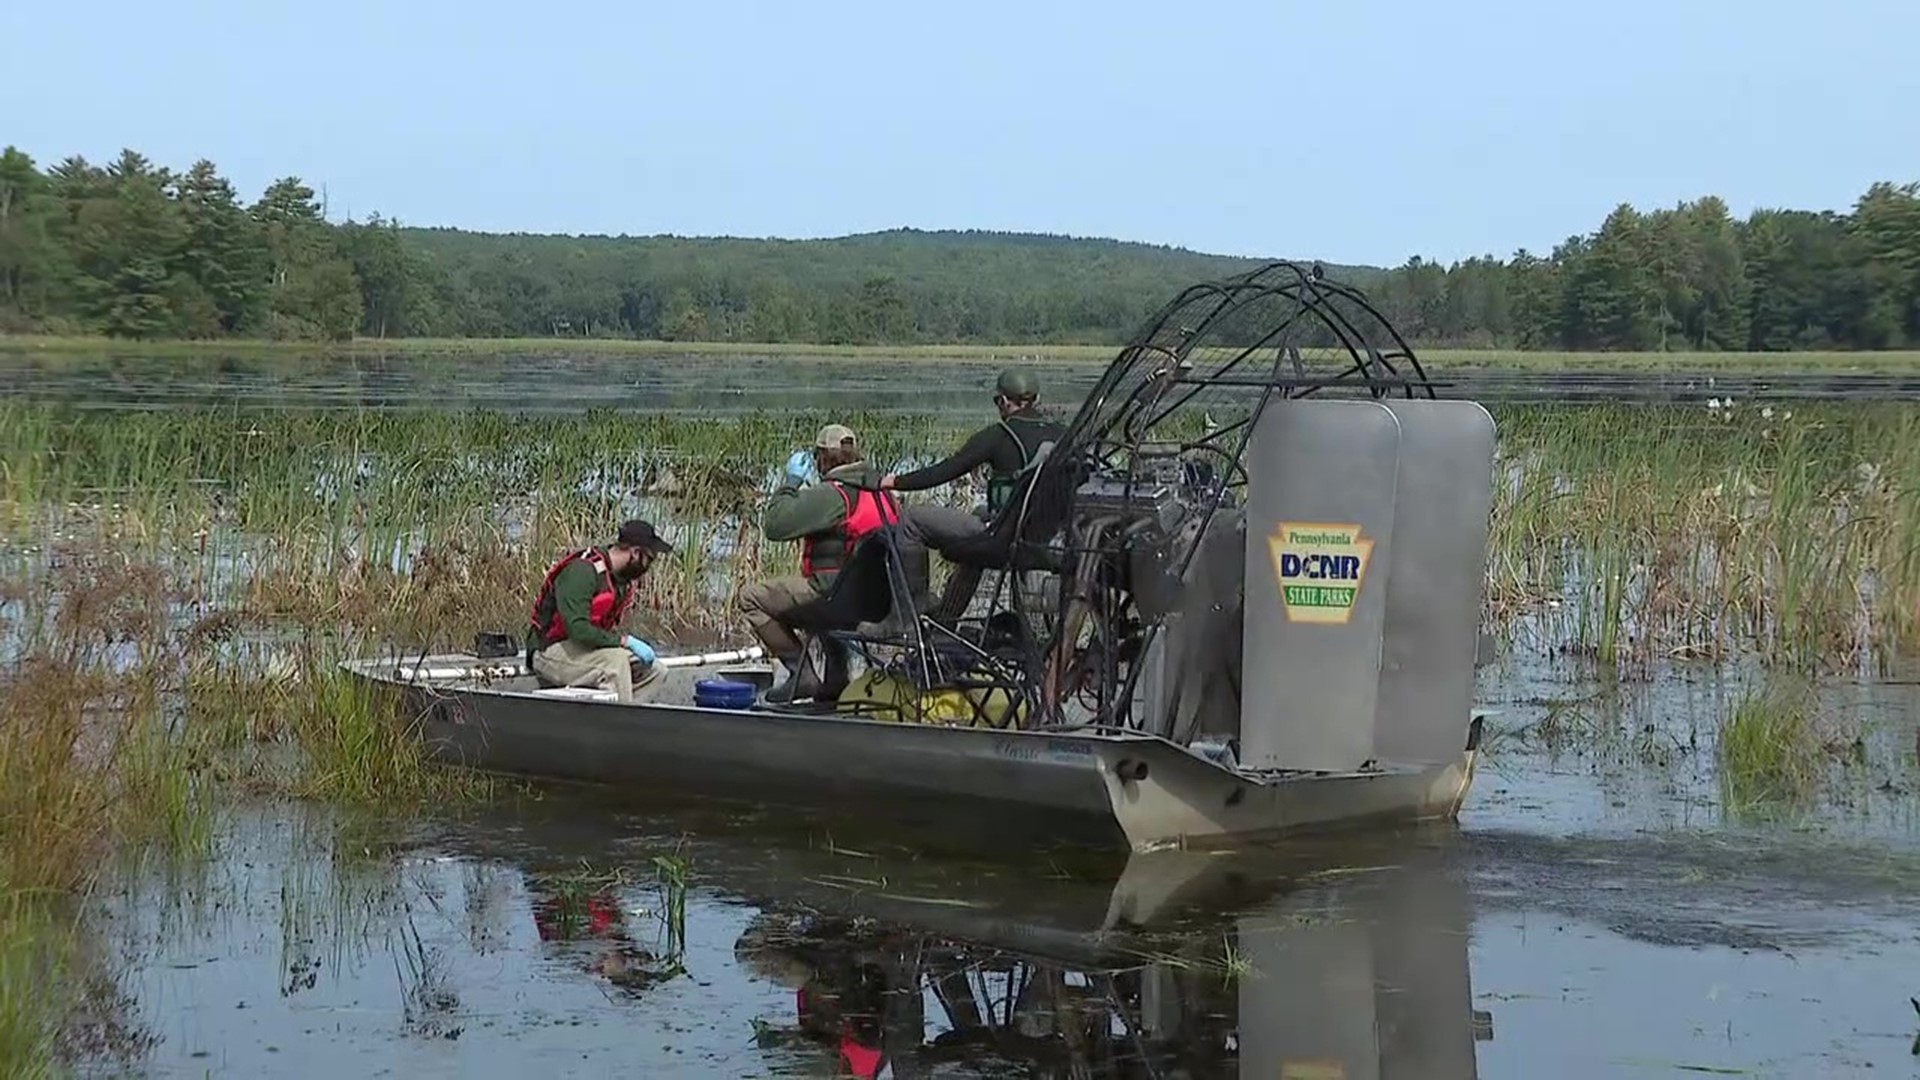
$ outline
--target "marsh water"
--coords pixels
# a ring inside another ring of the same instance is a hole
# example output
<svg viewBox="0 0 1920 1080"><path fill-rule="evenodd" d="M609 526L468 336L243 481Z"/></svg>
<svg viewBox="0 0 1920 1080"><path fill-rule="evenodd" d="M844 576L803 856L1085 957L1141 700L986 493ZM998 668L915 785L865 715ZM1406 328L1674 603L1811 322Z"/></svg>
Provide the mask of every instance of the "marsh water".
<svg viewBox="0 0 1920 1080"><path fill-rule="evenodd" d="M564 350L509 354L302 356L294 359L219 354L156 360L133 349L76 355L10 348L0 340L0 392L11 398L114 408L260 404L313 408L494 408L528 412L573 412L591 408L710 413L845 407L980 410L998 370L1016 362L1037 372L1051 402L1077 402L1102 371L1100 363L1038 360L1018 354L950 359L856 359L765 355L628 355ZM1886 401L1920 399L1920 374L1879 372L1585 371L1564 372L1499 369L1433 370L1427 374L1450 393L1486 401L1703 401L1716 398Z"/></svg>
<svg viewBox="0 0 1920 1080"><path fill-rule="evenodd" d="M1479 673L1479 700L1496 709L1478 779L1457 826L1319 840L1219 856L982 850L964 820L933 838L874 822L542 784L448 814L375 818L309 802L249 801L223 810L212 858L190 865L133 857L93 899L86 959L108 997L86 1070L105 1076L1260 1076L1277 1077L1920 1076L1920 684L1834 683L1822 699L1850 741L1815 799L1757 813L1729 801L1712 745L1717 726L1754 674L1734 666L1665 663L1632 680L1596 676L1576 661L1518 645ZM8 391L114 409L190 403L576 408L581 385L596 404L667 409L841 403L868 409L977 409L994 362L961 365L929 388L927 360L884 368L852 361L601 361L556 369L494 358L441 367L192 361L177 367L105 361L55 370L0 355Z"/></svg>

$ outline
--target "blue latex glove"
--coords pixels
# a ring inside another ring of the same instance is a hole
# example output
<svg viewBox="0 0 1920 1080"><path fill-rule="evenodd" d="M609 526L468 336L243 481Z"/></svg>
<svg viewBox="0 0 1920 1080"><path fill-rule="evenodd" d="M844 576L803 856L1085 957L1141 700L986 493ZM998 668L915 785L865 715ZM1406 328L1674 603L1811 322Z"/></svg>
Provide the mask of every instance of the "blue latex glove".
<svg viewBox="0 0 1920 1080"><path fill-rule="evenodd" d="M656 659L655 650L646 642L636 637L630 635L625 637L623 643L626 649L643 663L651 665Z"/></svg>
<svg viewBox="0 0 1920 1080"><path fill-rule="evenodd" d="M816 478L814 457L812 451L803 449L795 452L787 461L785 467L785 475L790 482L797 484L806 483Z"/></svg>

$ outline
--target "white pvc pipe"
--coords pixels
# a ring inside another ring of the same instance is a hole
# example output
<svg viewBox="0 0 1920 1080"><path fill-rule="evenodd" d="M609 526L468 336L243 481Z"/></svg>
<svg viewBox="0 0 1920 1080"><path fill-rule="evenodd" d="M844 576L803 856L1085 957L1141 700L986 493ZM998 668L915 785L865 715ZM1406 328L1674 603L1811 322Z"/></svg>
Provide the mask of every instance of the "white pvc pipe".
<svg viewBox="0 0 1920 1080"><path fill-rule="evenodd" d="M711 664L736 663L761 659L766 654L761 646L756 645L748 648L711 653L668 656L659 657L657 662L660 666L669 668L706 666Z"/></svg>
<svg viewBox="0 0 1920 1080"><path fill-rule="evenodd" d="M410 668L404 665L395 666L395 677L408 680L446 680L488 678L500 679L521 677L531 674L523 662L517 660L512 662L461 666ZM669 669L751 661L763 658L765 654L761 645L746 648L709 653L660 656L656 661L659 666Z"/></svg>
<svg viewBox="0 0 1920 1080"><path fill-rule="evenodd" d="M408 668L404 666L396 667L394 676L408 680L439 680L522 677L530 673L523 663L500 665L475 665L469 666Z"/></svg>

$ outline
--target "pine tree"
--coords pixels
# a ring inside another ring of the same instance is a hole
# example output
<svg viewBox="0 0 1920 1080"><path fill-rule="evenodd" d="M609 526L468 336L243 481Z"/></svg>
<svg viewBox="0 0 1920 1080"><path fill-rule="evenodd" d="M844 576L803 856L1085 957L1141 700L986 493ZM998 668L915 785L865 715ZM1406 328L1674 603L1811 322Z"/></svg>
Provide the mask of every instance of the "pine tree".
<svg viewBox="0 0 1920 1080"><path fill-rule="evenodd" d="M213 163L202 159L174 183L174 191L188 232L181 267L213 303L221 330L230 334L257 328L264 315L268 278L267 255L258 226L240 205L229 182L219 175Z"/></svg>

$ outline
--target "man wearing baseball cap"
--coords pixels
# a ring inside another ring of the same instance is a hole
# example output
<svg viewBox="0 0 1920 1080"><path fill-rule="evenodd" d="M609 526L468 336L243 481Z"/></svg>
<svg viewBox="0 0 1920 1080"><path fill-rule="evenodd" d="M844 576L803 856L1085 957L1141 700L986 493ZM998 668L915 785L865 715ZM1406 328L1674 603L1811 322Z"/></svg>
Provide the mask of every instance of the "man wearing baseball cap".
<svg viewBox="0 0 1920 1080"><path fill-rule="evenodd" d="M632 605L637 584L656 558L675 551L647 521L635 519L622 524L613 543L568 554L551 567L534 601L526 642L528 664L544 683L559 687L591 687L614 690L622 702L634 701L638 690L652 689L661 672L650 644L621 630L621 624Z"/></svg>
<svg viewBox="0 0 1920 1080"><path fill-rule="evenodd" d="M771 542L801 542L801 574L754 583L740 590L738 602L750 628L770 655L780 660L789 673L785 682L767 693L769 703L784 703L812 696L818 689L818 677L804 662L802 642L781 617L824 594L860 540L880 527L900 523L899 511L892 498L879 490L880 473L864 463L856 433L842 424L829 424L820 429L812 449L796 451L787 461L782 481L764 509L763 534ZM814 474L822 478L819 484L808 483Z"/></svg>
<svg viewBox="0 0 1920 1080"><path fill-rule="evenodd" d="M944 485L983 467L988 474L985 511L974 514L933 505L915 505L909 513L932 545L941 548L977 533L1008 504L1022 477L1037 466L1064 434L1064 427L1038 412L1039 382L1032 372L1018 367L1002 370L995 384L994 403L999 415L995 423L976 432L961 448L944 460L915 471L883 477L882 487L899 492L921 491Z"/></svg>

